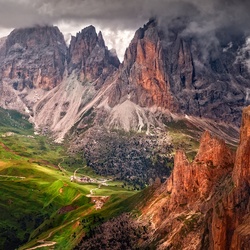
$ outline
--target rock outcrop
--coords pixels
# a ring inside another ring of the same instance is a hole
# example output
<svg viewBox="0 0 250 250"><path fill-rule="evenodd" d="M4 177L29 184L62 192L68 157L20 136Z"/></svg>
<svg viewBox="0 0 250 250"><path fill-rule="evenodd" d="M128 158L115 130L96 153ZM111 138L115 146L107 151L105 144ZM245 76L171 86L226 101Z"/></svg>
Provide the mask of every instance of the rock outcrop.
<svg viewBox="0 0 250 250"><path fill-rule="evenodd" d="M206 200L214 190L213 189L216 184L231 171L234 163L234 154L227 147L224 141L210 135L209 132L205 132L201 138L199 151L192 163L189 163L183 151L176 151L174 170L168 182L168 192L171 192L172 200L171 205L176 205L192 203L200 199Z"/></svg>
<svg viewBox="0 0 250 250"><path fill-rule="evenodd" d="M110 78L112 78L119 66L119 61L116 55L111 53L106 47L101 33L97 34L95 29L92 25L79 32L76 37L72 37L67 56L67 65L64 79L63 80L60 85L51 90L47 95L34 105L33 109L34 113L34 122L37 129L43 132L47 133L48 131L53 132L53 136L59 143L63 140L65 136L75 124L73 132L77 133L82 130L77 127L88 126L83 118L86 112L91 113L89 110L93 110L93 106L97 106L101 99L105 97L104 93L106 86L103 86L104 82Z"/></svg>
<svg viewBox="0 0 250 250"><path fill-rule="evenodd" d="M205 132L201 139L201 143L199 151L192 163L188 161L184 153L181 151L176 152L173 172L170 177L155 193L148 203L143 209L144 218L150 217L155 226L155 234L154 241L158 236L158 249L239 249L249 249L250 243L250 234L249 227L250 195L249 191L250 187L249 180L250 176L249 167L249 157L250 153L249 140L250 116L249 107L243 110L243 114L240 143L236 155L230 150L222 140L211 136L208 132Z"/></svg>
<svg viewBox="0 0 250 250"><path fill-rule="evenodd" d="M248 103L248 94L250 75L244 58L239 55L245 45L246 38L243 34L239 33L235 35L226 27L213 36L216 43L204 41L205 38L198 34L187 35L185 29L189 25L180 18L169 23L158 24L156 20L152 20L138 30L126 51L124 61L120 68L113 91L109 97L109 103L111 107L124 102L128 99L142 107L155 107L167 109L174 113L192 115L199 117L208 118L218 121L223 121L240 125L241 111L242 107ZM226 33L228 35L223 37L222 33ZM206 50L203 46L207 46Z"/></svg>
<svg viewBox="0 0 250 250"><path fill-rule="evenodd" d="M9 80L15 90L21 91L25 88L39 88L49 90L60 84L63 78L67 48L62 34L57 27L36 27L34 28L16 29L10 33L6 40L4 45L1 49L1 63L0 76L2 81L7 81Z"/></svg>
<svg viewBox="0 0 250 250"><path fill-rule="evenodd" d="M154 105L168 109L172 111L177 111L175 102L171 92L170 91L169 77L165 71L165 62L162 44L162 40L156 22L153 20L141 28L136 32L134 37L125 53L124 61L121 66L117 77L114 89L109 98L109 103L112 108L119 103L122 103L128 99L142 107L150 107Z"/></svg>
<svg viewBox="0 0 250 250"><path fill-rule="evenodd" d="M250 178L249 180L250 174L250 107L248 107L243 110L242 124L240 132L240 144L237 150L237 156L233 175L234 179L234 182L237 187L240 187L246 185L250 188Z"/></svg>
<svg viewBox="0 0 250 250"><path fill-rule="evenodd" d="M95 82L96 88L100 88L108 76L109 76L118 68L120 64L119 60L114 51L109 51L105 45L101 32L97 35L95 28L93 26L89 26L81 31L82 32L77 33L76 37L72 37L70 44L68 56L68 74L71 74L74 70L78 72L79 80L83 82Z"/></svg>

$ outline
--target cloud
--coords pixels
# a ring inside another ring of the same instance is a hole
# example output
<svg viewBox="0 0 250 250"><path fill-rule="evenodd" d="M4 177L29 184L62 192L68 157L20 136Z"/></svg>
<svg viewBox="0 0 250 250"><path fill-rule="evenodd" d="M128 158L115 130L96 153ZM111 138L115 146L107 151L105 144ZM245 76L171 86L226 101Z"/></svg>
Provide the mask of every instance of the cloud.
<svg viewBox="0 0 250 250"><path fill-rule="evenodd" d="M158 16L173 17L179 15L186 15L193 16L194 20L196 16L208 18L221 17L220 22L230 22L234 21L246 26L246 20L250 20L248 12L250 8L250 2L247 0L212 0L208 1L204 0L191 0L187 1L183 0L131 0L124 1L124 0L62 0L0 0L0 24L4 27L13 27L28 26L36 24L53 24L62 21L84 22L93 20L100 25L104 25L119 29L135 29L140 24L153 16Z"/></svg>
<svg viewBox="0 0 250 250"><path fill-rule="evenodd" d="M144 24L150 17L157 17L162 26L166 26L173 18L185 16L187 20L185 30L186 35L195 33L202 35L207 33L212 34L217 29L224 26L232 26L242 30L246 33L250 34L250 17L249 13L250 7L250 0L244 0L153 0L78 0L0 0L0 25L1 29L12 28L28 27L36 25L47 25L67 23L71 26L72 30L76 27L84 28L84 25L92 24L109 33L109 44L117 45L120 36L122 40L122 33L123 29L132 34L136 29ZM128 41L125 37L123 41ZM127 38L131 36L126 34Z"/></svg>

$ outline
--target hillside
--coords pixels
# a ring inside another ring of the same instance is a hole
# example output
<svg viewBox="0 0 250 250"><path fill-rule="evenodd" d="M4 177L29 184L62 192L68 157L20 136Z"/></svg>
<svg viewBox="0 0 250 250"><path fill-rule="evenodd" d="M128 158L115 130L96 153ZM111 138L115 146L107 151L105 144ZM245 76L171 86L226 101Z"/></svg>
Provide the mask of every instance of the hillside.
<svg viewBox="0 0 250 250"><path fill-rule="evenodd" d="M0 56L0 211L4 219L0 221L0 249L118 249L246 249L250 248L248 231L249 193L249 107L245 108L249 103L250 76L249 65L249 37L242 27L234 28L225 23L206 32L190 29L196 20L194 15L169 18L152 18L136 31L125 53L123 62L120 62L115 52L107 48L102 34L92 24L75 34L67 47L61 32L56 26L44 25L13 30L10 35L1 41Z"/></svg>
<svg viewBox="0 0 250 250"><path fill-rule="evenodd" d="M140 211L136 217L132 213L126 217L118 217L96 228L91 236L84 237L76 249L93 249L95 245L100 249L118 249L122 246L126 249L184 249L188 250L195 249L237 249L246 250L250 248L249 233L249 172L249 136L247 132L249 128L249 106L243 112L240 142L236 154L226 146L225 142L217 137L212 136L209 132L205 132L201 138L199 150L193 161L189 162L184 152L180 149L175 155L173 172L165 183L156 182L153 186L140 194L136 208ZM119 232L123 232L123 237L117 232L114 237L110 237L114 227ZM95 244L97 240L101 245Z"/></svg>
<svg viewBox="0 0 250 250"><path fill-rule="evenodd" d="M97 224L102 221L126 211L129 212L134 206L127 207L119 206L120 202L124 201L129 197L135 194L132 186L124 186L123 182L109 180L106 184L103 178L94 174L77 155L69 156L63 147L54 143L45 137L34 135L32 125L25 120L21 115L14 111L9 111L1 110L2 117L0 131L0 181L1 185L0 194L0 211L3 218L0 223L0 248L8 250L13 249L31 249L40 248L43 246L55 246L56 249L71 249L80 241L82 234L88 232L90 223L93 227L93 219ZM92 182L72 182L71 176L76 176L79 178L85 178L84 176L91 176ZM100 211L99 209L105 204L104 208ZM88 222L83 224L83 220Z"/></svg>

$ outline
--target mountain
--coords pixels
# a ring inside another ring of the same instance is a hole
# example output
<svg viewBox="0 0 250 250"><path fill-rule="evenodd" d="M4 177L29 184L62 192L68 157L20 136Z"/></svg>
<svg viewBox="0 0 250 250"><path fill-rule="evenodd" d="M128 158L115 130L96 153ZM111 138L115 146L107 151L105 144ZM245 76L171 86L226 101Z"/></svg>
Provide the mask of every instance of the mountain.
<svg viewBox="0 0 250 250"><path fill-rule="evenodd" d="M105 126L113 128L129 130L150 130L150 124L158 126L157 116L164 114L171 120L171 113L184 117L186 115L227 123L231 125L239 125L241 109L248 101L249 72L246 64L247 56L244 52L246 39L245 34L229 32L227 27L217 32L214 36L215 42L204 41L204 37L198 34L189 35L186 30L187 24L180 18L169 23L163 24L153 19L137 31L125 53L124 62L120 63L115 53L107 49L101 33L97 34L94 27L90 26L84 29L71 39L68 49L62 35L57 27L39 27L14 30L6 39L1 48L0 54L1 68L2 107L16 109L22 112L36 113L33 120L37 127L51 131L57 140L61 141L77 121L81 120L83 114L92 108L98 113L106 112ZM78 93L74 105L70 105L70 101L65 99L63 103L56 103L55 91L61 96L67 95L69 86ZM64 117L70 109L74 109L69 123ZM57 104L55 111L47 112L49 108ZM51 122L51 116L57 116L55 120ZM47 108L48 103L48 99L52 100ZM42 105L44 111L40 114ZM40 121L42 115L45 121Z"/></svg>
<svg viewBox="0 0 250 250"><path fill-rule="evenodd" d="M249 167L249 136L248 134L250 117L248 108L243 109L243 116L240 137L240 142L236 154L229 149L221 139L211 136L207 131L201 138L199 151L191 164L187 159L184 152L178 151L175 156L173 171L169 179L156 190L155 193L143 208L143 218L151 218L154 228L154 235L151 240L158 239L158 249L248 249L250 245L249 238L249 228L248 224L249 218Z"/></svg>
<svg viewBox="0 0 250 250"><path fill-rule="evenodd" d="M0 72L1 86L1 106L7 109L15 109L22 112L26 112L31 111L35 102L46 92L61 83L64 74L66 54L67 48L62 34L57 27L34 27L36 28L17 29L11 32L11 33L6 39L0 50L0 55L1 67ZM37 93L34 89L40 89Z"/></svg>
<svg viewBox="0 0 250 250"><path fill-rule="evenodd" d="M109 128L143 131L149 132L151 125L158 126L163 122L157 118L164 116L169 120L175 119L176 115L180 117L195 117L218 122L224 122L232 126L240 126L241 108L248 104L249 72L247 65L248 56L246 52L247 36L239 31L225 27L218 30L210 40L204 35L194 33L190 34L187 29L188 21L183 18L178 18L169 22L163 23L153 19L136 31L135 35L125 53L124 62L120 63L115 53L107 49L101 33L97 34L94 27L90 26L84 29L71 39L68 49L61 34L57 27L39 27L14 30L7 38L2 46L0 52L2 88L1 106L31 113L33 121L40 130L50 131L55 139L61 142L76 122L85 123L83 115L93 108L96 114L105 114L105 126ZM74 104L66 98L58 104L55 92L62 96L68 96L68 91L72 92ZM74 110L69 121L67 117L67 110ZM51 122L52 116L57 118ZM56 105L51 112L49 110ZM45 121L41 121L42 115Z"/></svg>
<svg viewBox="0 0 250 250"><path fill-rule="evenodd" d="M1 172L7 196L2 195L3 212L20 208L14 219L8 214L8 222L0 225L5 233L1 235L6 246L16 233L14 248L28 241L26 248L46 244L74 247L78 244L78 248L87 249L97 242L102 249L105 244L116 245L112 249L128 247L168 249L245 249L249 248L249 133L250 119L249 108L244 109L238 150L234 152L237 143L242 108L249 104L248 36L235 27L223 27L212 33L195 33L190 30L190 21L185 18L176 18L169 22L152 19L136 32L125 53L124 61L120 63L114 51L107 48L101 33L97 34L93 26L86 27L73 38L67 48L63 36L57 27L37 27L14 30L8 37L0 41L0 105L3 118L1 126ZM33 201L34 194L40 197L32 210L33 215L28 226L22 212L26 204L18 205L25 197L28 189L30 194L29 203ZM33 123L36 133L52 138L58 145L46 140L43 136L35 136L27 120ZM87 185L75 183L78 169L85 174L79 176L80 181L88 179ZM199 150L197 140L206 129L210 131L202 135ZM97 179L96 174L114 178ZM122 232L117 235L114 231L115 227ZM136 191L151 185L140 193ZM122 214L129 211L134 216ZM92 192L103 195L95 197ZM111 235L115 238L105 242ZM49 238L54 241L46 243Z"/></svg>
<svg viewBox="0 0 250 250"><path fill-rule="evenodd" d="M111 51L107 50L101 32L99 32L97 36L94 26L89 26L76 35L76 37L72 37L69 48L68 57L68 74L70 74L75 70L79 70L79 80L87 82L96 82L95 84L97 88L101 86L109 75L111 75L114 69L118 68L120 63L115 53Z"/></svg>
<svg viewBox="0 0 250 250"><path fill-rule="evenodd" d="M93 26L87 27L72 38L68 49L57 27L39 27L14 30L6 39L0 49L1 75L1 97L0 106L28 114L37 132L51 136L56 142L69 144L68 151L72 153L80 152L97 172L120 175L118 169L127 169L122 176L139 179L145 166L159 166L159 170L147 173L144 179L148 182L151 177L168 175L170 170L165 168L166 161L170 167L172 159L168 151L167 157L164 153L171 143L171 127L173 123L183 123L181 139L188 133L192 142L185 144L192 152L197 149L192 146L202 132L207 129L225 138L229 144L236 145L237 141L241 110L248 102L249 73L246 62L248 55L244 52L246 44L246 36L239 32L228 32L227 27L213 35L216 42L203 41L207 38L199 34L191 34L187 32L187 22L180 17L170 22L163 23L153 19L137 31L125 53L124 61L120 63L115 53L107 48L101 33L97 34ZM124 141L124 150L122 158L112 141ZM110 148L110 143L115 147L107 152L102 148ZM155 152L155 156L148 155L147 150ZM131 132L136 132L131 139L127 140ZM138 166L135 177L131 167L134 169ZM136 152L146 152L138 157ZM126 135L120 135L121 130ZM175 148L180 147L176 142Z"/></svg>
<svg viewBox="0 0 250 250"><path fill-rule="evenodd" d="M154 106L169 110L174 113L212 119L218 121L223 121L240 125L241 110L248 102L248 92L250 75L249 70L246 64L246 60L240 59L240 52L244 50L244 45L246 42L246 38L244 34L239 32L235 34L226 27L222 30L218 30L214 37L215 42L203 41L207 38L197 34L188 34L186 30L189 21L178 18L169 23L159 24L153 19L137 31L129 47L126 51L124 60L118 74L114 90L109 99L109 103L112 107L128 99L142 107L150 107ZM227 37L223 35L227 33Z"/></svg>
<svg viewBox="0 0 250 250"><path fill-rule="evenodd" d="M199 150L194 160L190 162L182 150L177 151L175 155L173 172L163 185L158 181L137 196L137 203L134 209L138 211L138 217L133 214L120 216L94 228L91 236L84 236L82 240L76 249L91 249L96 245L106 249L118 249L122 246L128 249L235 249L247 250L250 246L249 213L250 198L249 193L249 142L250 138L248 133L250 124L250 107L243 109L243 116L240 137L240 142L236 153L229 148L222 139L212 136L209 132L205 132L201 138ZM123 232L123 236L110 233L115 229Z"/></svg>
<svg viewBox="0 0 250 250"><path fill-rule="evenodd" d="M67 54L66 69L63 80L60 85L48 92L47 95L36 103L33 108L34 114L33 120L37 128L44 132L48 131L52 132L54 138L59 142L63 140L65 136L76 123L95 103L95 98L103 93L105 89L104 83L107 78L111 78L112 76L119 66L120 62L115 53L110 52L105 45L101 32L97 35L95 28L92 25L79 32L76 37L72 37Z"/></svg>

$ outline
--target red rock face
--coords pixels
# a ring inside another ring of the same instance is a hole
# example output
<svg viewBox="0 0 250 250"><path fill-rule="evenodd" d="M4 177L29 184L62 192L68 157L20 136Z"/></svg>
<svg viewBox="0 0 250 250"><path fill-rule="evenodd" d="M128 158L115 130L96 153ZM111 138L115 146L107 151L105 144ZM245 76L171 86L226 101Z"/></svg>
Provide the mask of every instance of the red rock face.
<svg viewBox="0 0 250 250"><path fill-rule="evenodd" d="M207 199L212 192L215 185L225 176L232 171L235 155L226 145L224 141L210 135L209 132L205 132L201 138L199 151L192 163L189 163L185 155L182 151L176 151L174 169L170 181L171 184L168 183L168 191L171 192L172 205L178 205L183 204L183 205L194 202L200 199Z"/></svg>
<svg viewBox="0 0 250 250"><path fill-rule="evenodd" d="M240 142L236 155L228 149L223 140L213 137L206 131L202 137L199 151L192 163L189 163L183 151L176 151L174 169L169 179L156 192L147 205L143 209L144 214L151 217L156 228L156 236L162 239L159 243L159 249L216 249L225 250L230 249L245 250L249 249L250 243L250 229L249 225L250 217L250 173L249 168L250 142L250 107L243 109L243 113Z"/></svg>
<svg viewBox="0 0 250 250"><path fill-rule="evenodd" d="M37 28L18 29L14 30L7 38L5 44L1 50L2 64L0 72L1 72L1 79L9 79L15 89L20 90L26 87L31 88L51 89L58 85L62 80L64 72L64 67L67 48L62 34L57 27L35 27Z"/></svg>
<svg viewBox="0 0 250 250"><path fill-rule="evenodd" d="M143 107L149 107L153 106L162 107L173 111L177 111L177 105L170 91L169 80L164 68L164 63L162 46L157 27L155 22L151 21L146 25L138 30L126 51L124 61L120 68L119 72L116 79L116 84L109 98L109 103L111 107L128 99Z"/></svg>
<svg viewBox="0 0 250 250"><path fill-rule="evenodd" d="M209 44L209 49L204 49L204 37L184 35L185 25L181 28L174 24L168 23L164 23L158 24L156 20L152 20L139 30L138 29L125 54L124 60L115 79L115 85L112 92L109 97L109 104L112 107L129 99L143 107L150 107L154 106L182 114L192 115L240 125L241 110L248 102L248 98L246 94L246 86L249 86L250 75L246 69L243 61L236 65L237 52L243 47L244 35L231 39L237 39L230 41L236 45L227 51L227 42L219 34L217 38L218 44ZM241 67L243 71L239 70Z"/></svg>
<svg viewBox="0 0 250 250"><path fill-rule="evenodd" d="M240 132L240 142L239 146L237 150L237 154L235 166L233 174L234 184L238 187L246 185L249 187L250 185L250 107L248 107L243 110L242 123L241 129Z"/></svg>
<svg viewBox="0 0 250 250"><path fill-rule="evenodd" d="M223 140L215 137L212 137L210 133L209 132L205 132L202 137L200 141L200 145L199 150L195 158L194 162L203 163L204 163L213 167L227 168L231 167L232 169L234 162L234 157L235 157L234 153L232 153L231 149L230 151Z"/></svg>

